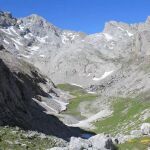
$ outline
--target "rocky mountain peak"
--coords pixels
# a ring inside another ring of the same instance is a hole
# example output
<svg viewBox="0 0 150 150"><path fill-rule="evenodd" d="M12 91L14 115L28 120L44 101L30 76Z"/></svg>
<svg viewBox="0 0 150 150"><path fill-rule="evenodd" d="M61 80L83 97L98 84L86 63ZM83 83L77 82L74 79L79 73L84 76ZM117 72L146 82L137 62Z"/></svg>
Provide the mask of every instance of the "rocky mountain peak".
<svg viewBox="0 0 150 150"><path fill-rule="evenodd" d="M6 12L0 11L0 16L6 16L12 18L12 14L10 12Z"/></svg>
<svg viewBox="0 0 150 150"><path fill-rule="evenodd" d="M20 20L22 20L24 24L28 24L29 26L34 25L39 26L44 28L48 28L55 29L57 28L52 24L48 22L42 17L38 15L34 14L31 15L26 17L25 17Z"/></svg>
<svg viewBox="0 0 150 150"><path fill-rule="evenodd" d="M111 33L114 29L116 33L116 30L126 30L130 28L130 25L122 22L112 21L110 21L106 23L104 28L104 32L108 32L109 33L110 32Z"/></svg>
<svg viewBox="0 0 150 150"><path fill-rule="evenodd" d="M24 18L23 19L23 20L27 20L28 21L33 23L31 24L34 24L43 25L43 26L51 23L48 23L45 19L38 15L34 14L31 15Z"/></svg>
<svg viewBox="0 0 150 150"><path fill-rule="evenodd" d="M0 11L0 26L5 27L11 26L15 26L16 25L17 19L13 17L11 13L9 12L4 12Z"/></svg>
<svg viewBox="0 0 150 150"><path fill-rule="evenodd" d="M50 33L57 35L59 35L60 31L60 29L56 27L52 24L48 22L42 17L38 15L34 14L31 15L27 17L21 18L20 21L22 22L22 26L23 26L30 29L32 33L36 36L38 35L39 36L44 36L44 35L49 33L52 34Z"/></svg>

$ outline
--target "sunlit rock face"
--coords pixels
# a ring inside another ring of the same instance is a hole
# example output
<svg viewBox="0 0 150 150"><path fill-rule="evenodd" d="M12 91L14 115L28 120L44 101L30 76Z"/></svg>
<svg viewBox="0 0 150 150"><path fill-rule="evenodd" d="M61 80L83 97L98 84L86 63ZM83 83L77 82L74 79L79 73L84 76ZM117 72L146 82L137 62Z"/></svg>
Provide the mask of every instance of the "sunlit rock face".
<svg viewBox="0 0 150 150"><path fill-rule="evenodd" d="M16 19L9 13L0 12L0 16L1 25L0 30L0 40L4 47L14 54L19 58L23 59L31 63L40 69L40 71L52 79L53 82L57 84L60 83L74 83L79 84L86 87L92 85L98 85L106 80L109 80L113 75L119 79L123 76L121 69L125 63L133 61L142 59L146 60L149 56L149 46L150 29L149 16L145 23L133 24L128 24L120 22L112 21L106 23L103 32L90 35L84 33L60 29L47 21L43 18L35 14L29 16L24 18ZM136 67L132 67L133 70Z"/></svg>

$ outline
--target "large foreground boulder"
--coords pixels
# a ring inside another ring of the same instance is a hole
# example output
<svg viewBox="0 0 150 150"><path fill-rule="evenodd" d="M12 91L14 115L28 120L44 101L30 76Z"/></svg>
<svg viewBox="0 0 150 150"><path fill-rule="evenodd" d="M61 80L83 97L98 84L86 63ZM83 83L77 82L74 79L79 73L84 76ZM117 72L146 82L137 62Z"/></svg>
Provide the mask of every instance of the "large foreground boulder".
<svg viewBox="0 0 150 150"><path fill-rule="evenodd" d="M82 139L83 138L78 138L72 137L69 144L69 150L74 150L87 149L91 147L92 147L92 145L91 141Z"/></svg>

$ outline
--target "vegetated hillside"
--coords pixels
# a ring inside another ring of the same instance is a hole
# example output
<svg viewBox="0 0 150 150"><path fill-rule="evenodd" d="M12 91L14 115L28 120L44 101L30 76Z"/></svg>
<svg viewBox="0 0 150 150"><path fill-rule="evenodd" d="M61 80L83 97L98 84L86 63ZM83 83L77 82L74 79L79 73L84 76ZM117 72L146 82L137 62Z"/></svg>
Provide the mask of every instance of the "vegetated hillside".
<svg viewBox="0 0 150 150"><path fill-rule="evenodd" d="M0 130L0 149L7 149L24 150L31 149L33 150L40 149L42 150L49 149L56 146L63 146L67 145L67 142L62 139L56 137L51 135L47 135L33 131L25 131L17 127L11 127L7 126L3 127L1 125Z"/></svg>
<svg viewBox="0 0 150 150"><path fill-rule="evenodd" d="M89 129L97 133L105 133L114 135L121 134L128 135L134 130L140 130L140 126L145 122L150 122L150 107L149 94L147 93L138 94L131 97L126 97L121 95L117 97L113 96L101 95L104 93L99 94L95 92L88 92L82 88L74 85L62 84L57 86L64 90L69 91L74 96L68 105L68 109L63 113L69 115L74 116L75 120L70 121L71 119L66 123L71 124L71 125Z"/></svg>

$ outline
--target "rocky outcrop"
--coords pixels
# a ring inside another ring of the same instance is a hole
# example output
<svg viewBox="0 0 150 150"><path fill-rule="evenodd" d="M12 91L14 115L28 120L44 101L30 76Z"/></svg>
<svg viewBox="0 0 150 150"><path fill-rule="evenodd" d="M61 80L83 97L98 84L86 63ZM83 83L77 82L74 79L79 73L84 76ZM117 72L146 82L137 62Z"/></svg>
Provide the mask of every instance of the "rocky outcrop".
<svg viewBox="0 0 150 150"><path fill-rule="evenodd" d="M117 150L117 143L118 145L117 139L113 139L102 134L101 134L94 136L88 139L89 140L78 138L72 137L68 146L69 147L60 147L62 148L58 147L53 148L50 150L61 150L59 149L66 150L79 150L83 149L90 150L109 150L107 149L113 150Z"/></svg>
<svg viewBox="0 0 150 150"><path fill-rule="evenodd" d="M15 26L17 22L17 19L12 16L11 13L7 12L4 12L0 11L0 26L3 27Z"/></svg>
<svg viewBox="0 0 150 150"><path fill-rule="evenodd" d="M150 135L150 123L143 123L141 126L141 131L143 135Z"/></svg>

